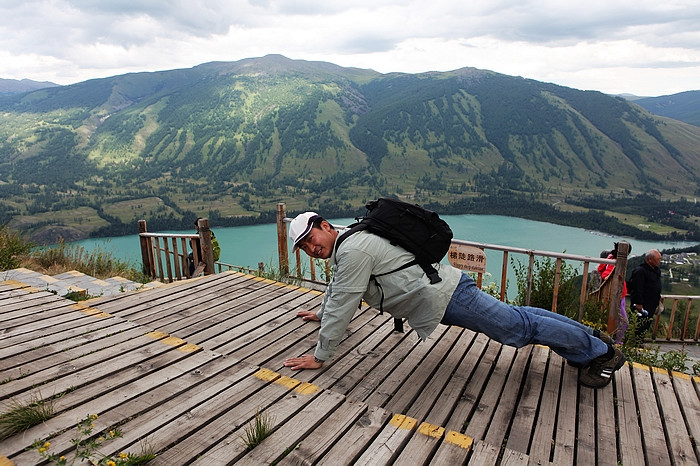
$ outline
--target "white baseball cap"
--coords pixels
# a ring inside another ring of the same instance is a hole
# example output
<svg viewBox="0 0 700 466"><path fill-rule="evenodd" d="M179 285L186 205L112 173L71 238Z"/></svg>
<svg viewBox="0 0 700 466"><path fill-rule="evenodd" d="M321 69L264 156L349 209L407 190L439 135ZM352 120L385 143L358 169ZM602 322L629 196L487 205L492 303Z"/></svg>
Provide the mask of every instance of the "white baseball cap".
<svg viewBox="0 0 700 466"><path fill-rule="evenodd" d="M290 224L289 234L293 244L293 252L298 248L298 243L303 240L306 235L310 232L314 222L321 217L316 212L305 212L295 217Z"/></svg>

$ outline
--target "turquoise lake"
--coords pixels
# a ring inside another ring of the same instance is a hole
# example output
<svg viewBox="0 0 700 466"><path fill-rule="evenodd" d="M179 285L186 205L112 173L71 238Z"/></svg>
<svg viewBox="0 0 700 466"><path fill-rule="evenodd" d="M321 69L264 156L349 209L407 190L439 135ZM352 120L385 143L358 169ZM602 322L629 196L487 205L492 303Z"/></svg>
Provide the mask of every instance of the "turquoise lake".
<svg viewBox="0 0 700 466"><path fill-rule="evenodd" d="M612 249L614 241L627 240L632 246L632 255L641 255L651 248L662 249L685 247L695 244L682 242L655 242L610 236L599 232L518 218L492 215L448 215L443 217L450 225L456 239L538 250L598 257L603 249ZM259 225L221 228L212 227L221 246L221 262L241 266L256 268L259 262L278 268L276 224ZM91 251L98 248L130 263L139 264L140 256L138 234L120 237L87 239L73 243ZM501 272L502 253L495 251L487 252L487 271L497 280ZM349 225L354 219L330 219L334 225ZM514 276L509 273L509 296ZM513 257L525 259L525 256L512 254ZM177 233L195 233L191 230Z"/></svg>

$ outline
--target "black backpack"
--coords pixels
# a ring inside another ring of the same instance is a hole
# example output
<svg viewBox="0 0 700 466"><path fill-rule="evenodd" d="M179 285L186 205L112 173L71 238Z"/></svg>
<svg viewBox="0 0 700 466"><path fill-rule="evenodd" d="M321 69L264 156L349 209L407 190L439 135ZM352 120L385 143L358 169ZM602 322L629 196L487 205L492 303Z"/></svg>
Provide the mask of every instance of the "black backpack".
<svg viewBox="0 0 700 466"><path fill-rule="evenodd" d="M379 312L383 312L383 291L376 278L385 275L407 268L414 265L419 265L424 271L432 284L442 281L433 264L439 263L449 250L453 234L448 224L435 213L420 206L389 198L380 198L366 204L367 214L363 217L356 218L358 222L349 226L347 231L340 235L335 246L336 250L345 239L356 232L365 230L389 240L392 244L403 248L414 255L415 259L389 272L370 276L382 293ZM403 331L402 319L395 319L395 330Z"/></svg>

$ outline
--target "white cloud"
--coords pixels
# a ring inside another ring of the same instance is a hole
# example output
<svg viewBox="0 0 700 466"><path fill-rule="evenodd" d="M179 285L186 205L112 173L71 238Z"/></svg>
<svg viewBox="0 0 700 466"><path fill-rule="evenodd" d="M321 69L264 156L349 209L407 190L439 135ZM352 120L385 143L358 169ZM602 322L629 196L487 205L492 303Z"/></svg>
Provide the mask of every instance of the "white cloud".
<svg viewBox="0 0 700 466"><path fill-rule="evenodd" d="M595 89L611 93L628 92L640 95L663 95L698 88L697 79L700 60L700 5L694 0L672 0L662 3L648 0L588 1L584 6L558 0L494 0L488 3L465 0L358 0L351 2L320 0L14 0L0 0L0 78L47 80L63 84L124 73L189 67L210 61L229 61L278 53L292 58L324 61L385 72L445 71L465 67L475 67L585 89Z"/></svg>

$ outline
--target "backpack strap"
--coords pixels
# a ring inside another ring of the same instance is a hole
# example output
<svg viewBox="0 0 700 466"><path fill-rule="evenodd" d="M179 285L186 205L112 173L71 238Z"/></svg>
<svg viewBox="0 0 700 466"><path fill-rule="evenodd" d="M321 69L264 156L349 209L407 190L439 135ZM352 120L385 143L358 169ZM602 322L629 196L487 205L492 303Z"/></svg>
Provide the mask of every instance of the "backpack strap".
<svg viewBox="0 0 700 466"><path fill-rule="evenodd" d="M437 271L431 264L420 264L414 259L391 271L375 275L371 274L369 279L373 281L381 293L379 311L383 315L383 309L384 293L381 284L377 281L377 277L387 275L405 269L414 265L420 265L423 270L429 278L431 284L439 283L442 280ZM367 224L361 223L356 223L349 226L347 231L340 235L335 244L335 250L337 251L341 243L351 235L359 231L368 229ZM403 323L403 319L398 318L394 318L394 332L404 333Z"/></svg>

